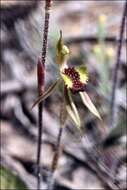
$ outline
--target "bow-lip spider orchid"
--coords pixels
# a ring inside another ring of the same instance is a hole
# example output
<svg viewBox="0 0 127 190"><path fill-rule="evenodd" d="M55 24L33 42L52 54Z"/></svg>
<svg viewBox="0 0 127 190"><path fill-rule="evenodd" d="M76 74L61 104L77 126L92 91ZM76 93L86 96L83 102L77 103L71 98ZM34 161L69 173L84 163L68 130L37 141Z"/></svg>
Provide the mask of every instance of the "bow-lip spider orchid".
<svg viewBox="0 0 127 190"><path fill-rule="evenodd" d="M70 53L70 52L67 46L64 45L62 35L62 31L60 31L60 37L57 44L56 49L56 63L57 63L59 67L60 78L57 79L42 95L40 95L34 103L32 107L32 108L37 104L44 100L49 96L52 94L52 93L56 88L58 84L62 81L62 83L64 87L64 92L63 94L64 98L64 102L66 111L77 127L79 130L81 127L81 123L78 111L74 102L71 95L74 94L78 94L80 95L84 105L97 117L100 119L101 119L100 115L95 107L87 93L85 91L85 86L87 85L88 79L88 73L87 69L85 65L73 67L68 66L68 62L67 60Z"/></svg>

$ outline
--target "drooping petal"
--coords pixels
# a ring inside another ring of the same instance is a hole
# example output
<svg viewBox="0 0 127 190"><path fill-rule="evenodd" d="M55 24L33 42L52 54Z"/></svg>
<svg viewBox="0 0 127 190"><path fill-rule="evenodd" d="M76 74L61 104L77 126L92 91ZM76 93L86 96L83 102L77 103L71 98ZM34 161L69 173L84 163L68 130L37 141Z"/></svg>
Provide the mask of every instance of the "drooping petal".
<svg viewBox="0 0 127 190"><path fill-rule="evenodd" d="M101 117L99 113L96 108L92 102L90 98L86 92L80 92L80 95L82 100L84 104L94 115L100 119L101 119Z"/></svg>
<svg viewBox="0 0 127 190"><path fill-rule="evenodd" d="M68 90L66 86L65 88L65 98L66 108L69 115L75 124L78 129L82 128L81 127L81 124L79 115L76 107L71 96L71 93L69 89Z"/></svg>

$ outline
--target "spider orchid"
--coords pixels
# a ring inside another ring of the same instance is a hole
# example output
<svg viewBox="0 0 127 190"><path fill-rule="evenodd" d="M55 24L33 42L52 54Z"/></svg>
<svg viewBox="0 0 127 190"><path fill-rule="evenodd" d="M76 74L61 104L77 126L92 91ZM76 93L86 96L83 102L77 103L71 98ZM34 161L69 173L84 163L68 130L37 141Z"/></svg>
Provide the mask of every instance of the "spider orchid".
<svg viewBox="0 0 127 190"><path fill-rule="evenodd" d="M87 93L85 91L85 86L87 85L88 79L88 72L86 66L82 65L83 66L70 67L68 66L67 61L70 52L67 46L64 45L62 37L62 31L60 31L60 37L57 44L56 49L56 63L58 64L59 68L60 78L55 81L42 95L40 95L34 103L32 107L32 108L37 104L43 101L49 96L50 96L60 82L63 82L64 88L64 95L63 93L64 99L64 108L61 114L60 119L61 117L61 122L64 126L64 123L66 119L65 115L68 115L64 112L68 113L68 114L75 124L78 129L80 130L81 128L81 123L78 111L72 97L72 94L78 94L80 95L84 105L97 117L100 119L102 119L101 118L98 112Z"/></svg>

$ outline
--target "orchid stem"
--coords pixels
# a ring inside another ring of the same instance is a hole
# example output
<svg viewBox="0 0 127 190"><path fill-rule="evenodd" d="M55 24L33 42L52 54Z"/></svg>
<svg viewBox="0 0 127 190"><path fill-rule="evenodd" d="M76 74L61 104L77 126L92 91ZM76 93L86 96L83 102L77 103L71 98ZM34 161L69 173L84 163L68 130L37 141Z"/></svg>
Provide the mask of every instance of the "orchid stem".
<svg viewBox="0 0 127 190"><path fill-rule="evenodd" d="M40 95L44 92L45 74L45 63L47 50L47 46L48 34L49 24L50 12L51 4L52 0L45 0L45 20L43 34L43 39L42 52L41 59L39 59L37 67L38 69L37 73L38 77L38 94ZM41 146L43 131L43 107L44 103L42 101L38 106L38 136L37 153L37 190L40 190L41 178L41 167L40 163L41 153Z"/></svg>
<svg viewBox="0 0 127 190"><path fill-rule="evenodd" d="M61 142L63 130L63 127L60 127L59 132L57 137L57 141L55 149L54 157L53 157L51 169L51 173L49 177L48 184L48 190L53 190L54 184L54 174L57 168L58 163L60 154L61 146Z"/></svg>

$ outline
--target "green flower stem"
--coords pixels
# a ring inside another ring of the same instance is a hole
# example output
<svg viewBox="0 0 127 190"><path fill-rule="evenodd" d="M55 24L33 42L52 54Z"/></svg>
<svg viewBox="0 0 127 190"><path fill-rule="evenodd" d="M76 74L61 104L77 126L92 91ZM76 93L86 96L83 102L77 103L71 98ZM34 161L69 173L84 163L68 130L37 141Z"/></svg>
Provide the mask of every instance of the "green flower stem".
<svg viewBox="0 0 127 190"><path fill-rule="evenodd" d="M53 190L54 184L54 174L57 168L60 155L61 149L61 142L63 130L63 129L62 125L59 130L59 132L57 138L57 143L56 144L54 156L52 161L51 172L49 176L48 183L48 188L46 189L51 190Z"/></svg>
<svg viewBox="0 0 127 190"><path fill-rule="evenodd" d="M60 109L61 109L60 112L60 126L57 138L56 147L55 145L55 150L52 162L50 175L48 175L48 188L46 189L50 190L53 190L54 184L54 174L57 168L60 155L61 149L61 142L64 126L67 118L67 114L65 104L65 99L64 99Z"/></svg>
<svg viewBox="0 0 127 190"><path fill-rule="evenodd" d="M56 149L53 159L52 166L51 171L52 169L52 173L54 173L57 167L58 163L58 162L60 151L61 138L62 138L63 127L60 127L57 139Z"/></svg>

